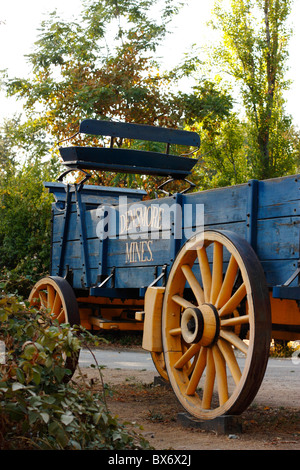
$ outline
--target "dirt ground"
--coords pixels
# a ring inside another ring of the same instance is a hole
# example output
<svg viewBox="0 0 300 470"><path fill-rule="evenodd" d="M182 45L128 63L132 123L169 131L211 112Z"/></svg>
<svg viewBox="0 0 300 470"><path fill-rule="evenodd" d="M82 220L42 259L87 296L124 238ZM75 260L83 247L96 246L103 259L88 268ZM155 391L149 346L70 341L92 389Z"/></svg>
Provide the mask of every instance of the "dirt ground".
<svg viewBox="0 0 300 470"><path fill-rule="evenodd" d="M300 450L300 423L299 390L297 384L278 384L275 391L273 382L265 380L253 403L239 418L242 431L231 434L218 433L214 430L210 431L185 426L178 418L178 413L186 412L178 402L172 390L168 387L158 384L158 374L154 372L130 370L104 369L102 373L104 381L110 388L113 395L107 398L109 410L113 416L117 415L119 420L133 422L138 432L143 435L154 449L159 450L260 450L268 451L273 450ZM81 369L88 383L92 383L94 387L101 387L100 382L99 371L92 368Z"/></svg>

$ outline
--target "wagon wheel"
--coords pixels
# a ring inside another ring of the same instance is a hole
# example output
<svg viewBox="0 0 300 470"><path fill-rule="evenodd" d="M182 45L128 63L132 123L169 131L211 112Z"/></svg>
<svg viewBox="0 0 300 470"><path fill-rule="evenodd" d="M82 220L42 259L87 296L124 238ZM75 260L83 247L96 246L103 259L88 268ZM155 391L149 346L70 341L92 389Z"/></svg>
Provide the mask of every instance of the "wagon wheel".
<svg viewBox="0 0 300 470"><path fill-rule="evenodd" d="M58 320L59 324L66 323L70 324L70 326L79 325L80 323L80 318L77 301L73 290L67 281L63 278L56 276L43 278L34 285L29 297L29 302L31 306L40 306L48 309L52 318ZM69 357L65 357L65 367L71 370L71 375L74 373L77 366L79 355L78 353L74 353ZM71 376L68 377L69 380Z"/></svg>
<svg viewBox="0 0 300 470"><path fill-rule="evenodd" d="M169 381L168 375L166 369L165 361L163 352L151 352L151 356L154 364L157 371L160 375L165 381Z"/></svg>
<svg viewBox="0 0 300 470"><path fill-rule="evenodd" d="M185 409L192 415L201 419L212 419L221 415L242 413L251 403L259 388L266 368L271 337L271 316L268 291L263 271L255 252L247 242L231 232L209 231L193 236L178 253L170 272L165 292L162 317L162 326L163 346L167 372L174 392ZM189 345L185 350L183 344Z"/></svg>
<svg viewBox="0 0 300 470"><path fill-rule="evenodd" d="M154 364L157 371L160 375L165 381L169 382L169 379L167 371L165 362L164 353L162 352L151 352L151 356ZM195 355L194 362L192 363L189 361L185 366L190 368L189 374L194 366L196 358L197 360L197 355ZM183 341L183 351L186 351L187 347L185 343Z"/></svg>

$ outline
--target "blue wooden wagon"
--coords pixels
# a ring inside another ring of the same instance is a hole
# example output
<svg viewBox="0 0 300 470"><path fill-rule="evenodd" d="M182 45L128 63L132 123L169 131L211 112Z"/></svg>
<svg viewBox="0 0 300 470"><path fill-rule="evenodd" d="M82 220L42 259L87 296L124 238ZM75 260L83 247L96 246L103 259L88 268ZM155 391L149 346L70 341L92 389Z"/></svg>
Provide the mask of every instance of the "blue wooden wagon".
<svg viewBox="0 0 300 470"><path fill-rule="evenodd" d="M300 339L299 233L300 215L299 175L263 181L252 180L245 184L199 192L189 192L191 184L187 179L197 160L188 154L201 146L197 133L131 124L86 120L81 123L79 132L98 136L103 141L111 136L110 147L61 147L60 152L67 170L58 181L44 184L54 196L52 218L51 275L37 282L30 295L31 304L40 301L60 322L79 323L89 329L143 330L143 349L150 351L157 370L164 379L169 381L179 401L190 414L201 419L212 419L220 415L239 414L251 403L261 384L267 363L271 339L292 340ZM185 180L188 188L180 193L169 194L163 184L164 197L149 199L144 190L88 185L89 170L165 176L168 180ZM166 153L119 147L123 139L165 143ZM75 184L63 182L73 170L82 172L85 179ZM184 146L187 155L176 156L170 153L171 145Z"/></svg>

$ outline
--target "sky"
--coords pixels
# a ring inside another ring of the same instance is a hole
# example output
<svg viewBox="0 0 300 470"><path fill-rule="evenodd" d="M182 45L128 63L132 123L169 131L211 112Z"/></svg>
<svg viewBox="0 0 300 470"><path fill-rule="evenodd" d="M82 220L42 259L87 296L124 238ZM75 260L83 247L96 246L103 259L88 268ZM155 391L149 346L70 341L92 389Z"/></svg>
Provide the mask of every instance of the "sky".
<svg viewBox="0 0 300 470"><path fill-rule="evenodd" d="M0 14L0 70L7 69L10 77L18 77L25 78L29 73L29 66L26 60L25 55L31 52L34 42L37 38L39 25L49 12L57 10L61 17L67 20L76 18L81 10L82 0L10 0L1 3ZM179 62L185 52L189 50L193 43L206 44L210 41L210 32L205 23L210 19L210 12L215 0L189 0L188 4L183 9L172 25L172 33L166 42L162 54L167 67ZM292 85L286 96L287 103L286 111L293 116L295 125L300 129L300 69L299 51L300 41L300 0L294 0L293 13L291 19L293 30L293 36L290 42L289 53L289 71L287 77L292 80ZM16 103L14 99L7 99L0 91L0 123L4 117L11 117L16 112L21 112L21 103Z"/></svg>

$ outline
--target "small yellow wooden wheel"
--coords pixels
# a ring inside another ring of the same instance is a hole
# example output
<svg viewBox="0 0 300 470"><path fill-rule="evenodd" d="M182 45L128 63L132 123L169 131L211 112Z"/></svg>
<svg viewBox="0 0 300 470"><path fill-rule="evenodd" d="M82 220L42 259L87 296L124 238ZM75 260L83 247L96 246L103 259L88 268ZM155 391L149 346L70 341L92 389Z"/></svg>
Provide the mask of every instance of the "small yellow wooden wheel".
<svg viewBox="0 0 300 470"><path fill-rule="evenodd" d="M170 271L164 297L162 319L162 337L166 368L172 388L182 405L191 415L201 419L210 419L227 414L240 414L249 406L256 394L263 378L267 363L271 337L271 317L268 291L262 267L254 251L245 240L231 232L209 231L193 236L183 247L178 254Z"/></svg>
<svg viewBox="0 0 300 470"><path fill-rule="evenodd" d="M65 279L58 276L44 277L35 284L29 296L29 302L31 306L41 307L47 309L52 318L58 320L59 324L66 323L70 324L70 326L79 325L80 323L80 316L77 301L73 290L69 284ZM66 358L65 363L66 366L73 374L77 366L79 355L74 353L69 357Z"/></svg>

